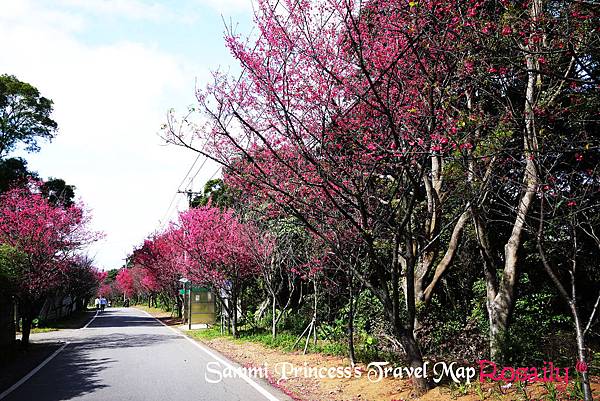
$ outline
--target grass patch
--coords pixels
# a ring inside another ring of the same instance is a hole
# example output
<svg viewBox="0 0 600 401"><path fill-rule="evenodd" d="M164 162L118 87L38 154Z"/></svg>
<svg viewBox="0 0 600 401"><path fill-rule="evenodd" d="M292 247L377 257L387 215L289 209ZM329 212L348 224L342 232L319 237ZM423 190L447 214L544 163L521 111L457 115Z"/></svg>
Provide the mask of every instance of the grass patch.
<svg viewBox="0 0 600 401"><path fill-rule="evenodd" d="M43 333L55 331L63 329L77 329L83 327L93 316L96 310L90 309L89 310L74 313L69 316L52 321L45 322L41 321L36 324L31 330L31 333Z"/></svg>
<svg viewBox="0 0 600 401"><path fill-rule="evenodd" d="M224 338L237 343L251 342L261 344L268 348L277 349L286 352L292 352L304 349L305 343L305 337L298 342L295 349L293 347L299 336L293 333L284 331L279 333L274 339L269 331L246 331L240 330L238 339L225 332L222 334L219 326L214 326L207 329L192 330L189 334L191 337L203 340L211 340L219 338ZM345 356L347 353L347 346L341 343L324 340L318 340L316 346L311 337L307 350L309 352L337 356Z"/></svg>
<svg viewBox="0 0 600 401"><path fill-rule="evenodd" d="M142 310L150 314L155 317L172 317L173 312L172 311L168 311L162 308L150 307L147 306L147 304L138 304L136 305L130 305L133 307L137 309Z"/></svg>
<svg viewBox="0 0 600 401"><path fill-rule="evenodd" d="M56 331L60 330L59 329L55 327L36 327L31 329L31 334L44 333Z"/></svg>
<svg viewBox="0 0 600 401"><path fill-rule="evenodd" d="M238 343L250 342L260 344L268 348L275 349L288 353L294 352L303 351L306 343L306 337L303 337L298 343L295 348L293 347L298 338L298 334L287 330L280 331L273 340L270 330L257 328L247 329L245 327L239 331L239 337L235 338L225 331L222 335L219 325L206 329L193 330L187 334L196 339L209 341L214 339L223 338ZM378 350L374 343L369 341L369 337L359 337L355 338L355 353L356 361L368 364L373 361L382 360L400 364L404 362L400 355L395 354ZM319 338L315 345L311 336L307 349L307 353L316 353L333 356L344 357L348 357L348 347L347 342L324 339Z"/></svg>
<svg viewBox="0 0 600 401"><path fill-rule="evenodd" d="M229 335L225 334L221 334L219 327L215 326L206 329L202 329L192 330L188 332L191 337L196 338L202 340L212 340L218 338L228 338L232 339L233 337Z"/></svg>

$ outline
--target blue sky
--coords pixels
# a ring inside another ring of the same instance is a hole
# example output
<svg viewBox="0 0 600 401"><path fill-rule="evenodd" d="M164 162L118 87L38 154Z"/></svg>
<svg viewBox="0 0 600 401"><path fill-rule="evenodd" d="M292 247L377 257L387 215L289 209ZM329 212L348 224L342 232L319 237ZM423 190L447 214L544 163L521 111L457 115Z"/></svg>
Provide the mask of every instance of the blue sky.
<svg viewBox="0 0 600 401"><path fill-rule="evenodd" d="M93 227L106 233L106 239L89 250L101 269L118 268L129 252L151 232L187 205L184 196L177 196L171 208L167 210L179 185L197 156L183 149L166 147L158 135L168 109L184 110L195 103L193 87L206 85L211 69L236 67L223 42L224 21L232 23L241 34L251 31L252 0L190 0L180 1L106 0L0 0L0 73L8 73L34 85L55 102L54 118L59 123L59 134L51 144L44 143L39 154L16 153L27 159L31 168L44 177L59 177L76 186L78 194L93 212ZM199 190L207 179L216 173L219 167L209 162L198 172L201 160L192 171L196 177L192 183L187 178L181 188Z"/></svg>

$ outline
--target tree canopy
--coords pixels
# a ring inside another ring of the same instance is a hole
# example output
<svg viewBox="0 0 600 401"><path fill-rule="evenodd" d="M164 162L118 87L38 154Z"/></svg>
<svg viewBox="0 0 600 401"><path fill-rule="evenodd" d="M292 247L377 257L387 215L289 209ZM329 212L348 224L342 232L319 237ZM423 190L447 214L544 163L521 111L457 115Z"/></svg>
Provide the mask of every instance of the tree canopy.
<svg viewBox="0 0 600 401"><path fill-rule="evenodd" d="M50 117L53 110L53 101L40 95L39 91L29 83L23 82L11 75L3 74L0 78L0 158L6 155L20 144L25 145L27 151L34 152L39 150L38 139L52 140L57 129L57 123Z"/></svg>

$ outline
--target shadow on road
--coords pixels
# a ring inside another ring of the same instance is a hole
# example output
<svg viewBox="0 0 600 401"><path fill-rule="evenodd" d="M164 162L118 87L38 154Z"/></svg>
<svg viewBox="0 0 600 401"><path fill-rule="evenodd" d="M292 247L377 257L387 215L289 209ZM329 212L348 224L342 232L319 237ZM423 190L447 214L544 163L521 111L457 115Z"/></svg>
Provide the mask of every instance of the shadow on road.
<svg viewBox="0 0 600 401"><path fill-rule="evenodd" d="M115 334L95 336L93 342L88 342L77 344L77 348L83 351L89 351L103 349L109 349L143 347L154 346L163 342L173 340L180 340L183 338L174 334L165 335L145 334L129 334L115 333Z"/></svg>
<svg viewBox="0 0 600 401"><path fill-rule="evenodd" d="M57 401L66 400L97 391L108 386L102 383L100 373L116 361L109 358L92 358L85 349L78 344L70 344L43 369L31 378L23 385L7 396L3 401L32 400Z"/></svg>
<svg viewBox="0 0 600 401"><path fill-rule="evenodd" d="M130 327L161 327L162 324L153 318L149 317L141 316L124 315L117 310L113 311L109 310L105 310L104 312L100 312L95 320L90 324L89 328L109 328Z"/></svg>
<svg viewBox="0 0 600 401"><path fill-rule="evenodd" d="M154 346L182 337L172 334L109 332L109 333L91 332L84 338L72 342L46 366L23 385L1 401L32 400L55 401L69 400L110 387L106 380L105 370L116 366L120 363L118 350ZM94 328L151 326L163 326L154 319L114 313L105 311L103 316L96 318L89 327Z"/></svg>
<svg viewBox="0 0 600 401"><path fill-rule="evenodd" d="M41 399L49 401L69 400L75 397L94 392L100 389L108 386L102 383L100 376L101 371L107 368L116 361L108 358L99 359L90 357L81 347L76 344L72 344L70 350L66 349L60 356L60 363L53 364L52 374L55 379L45 392L42 387L38 387L36 397L31 399ZM30 390L33 387L27 386Z"/></svg>

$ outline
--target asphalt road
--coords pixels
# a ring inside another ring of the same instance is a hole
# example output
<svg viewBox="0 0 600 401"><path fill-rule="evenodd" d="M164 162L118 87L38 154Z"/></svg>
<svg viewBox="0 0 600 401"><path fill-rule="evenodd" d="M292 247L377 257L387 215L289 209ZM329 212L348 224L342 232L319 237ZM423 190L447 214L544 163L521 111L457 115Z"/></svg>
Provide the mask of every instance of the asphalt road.
<svg viewBox="0 0 600 401"><path fill-rule="evenodd" d="M113 308L101 313L85 328L73 331L66 347L29 379L8 395L2 401L114 400L119 401L152 401L173 400L190 401L194 400L219 401L242 400L246 401L289 400L286 396L258 379L253 379L267 394L261 393L260 389L239 377L224 378L216 384L221 373L227 374L227 361L221 356L196 346L190 341L141 311L131 308Z"/></svg>

